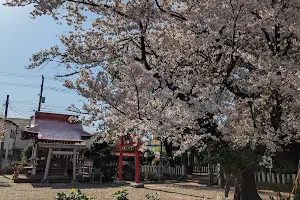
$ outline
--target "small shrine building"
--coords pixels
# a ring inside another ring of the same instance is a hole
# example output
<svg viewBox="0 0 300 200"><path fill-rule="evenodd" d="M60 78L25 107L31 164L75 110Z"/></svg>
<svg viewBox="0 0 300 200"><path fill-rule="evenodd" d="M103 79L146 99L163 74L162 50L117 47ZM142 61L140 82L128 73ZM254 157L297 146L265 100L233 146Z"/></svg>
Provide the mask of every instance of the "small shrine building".
<svg viewBox="0 0 300 200"><path fill-rule="evenodd" d="M73 181L77 181L77 170L83 165L84 153L86 149L86 145L82 142L92 136L84 130L81 123L78 119L78 116L40 112L36 112L35 116L31 117L29 129L22 132L22 139L25 140L31 139L34 141L31 159L31 166L27 167L30 172L30 177L40 177L41 181L48 181L50 176L63 177L69 177ZM78 170L79 174L81 170Z"/></svg>

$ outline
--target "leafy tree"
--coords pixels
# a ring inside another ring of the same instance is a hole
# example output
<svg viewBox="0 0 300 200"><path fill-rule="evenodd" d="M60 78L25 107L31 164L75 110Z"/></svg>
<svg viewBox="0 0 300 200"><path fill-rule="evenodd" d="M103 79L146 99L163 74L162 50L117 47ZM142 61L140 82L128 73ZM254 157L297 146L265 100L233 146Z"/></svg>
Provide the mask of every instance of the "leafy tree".
<svg viewBox="0 0 300 200"><path fill-rule="evenodd" d="M33 145L31 144L29 144L22 150L21 155L21 161L25 163L27 163L31 157L32 153Z"/></svg>
<svg viewBox="0 0 300 200"><path fill-rule="evenodd" d="M109 165L111 164L115 161L116 163L116 156L113 156L112 153L112 149L106 142L100 143L96 142L98 141L96 140L91 147L85 154L85 156L90 158L94 159L94 167L100 169L104 176L103 180L104 182L108 182L113 180L113 176L116 174L116 170L115 167L117 166L113 166Z"/></svg>

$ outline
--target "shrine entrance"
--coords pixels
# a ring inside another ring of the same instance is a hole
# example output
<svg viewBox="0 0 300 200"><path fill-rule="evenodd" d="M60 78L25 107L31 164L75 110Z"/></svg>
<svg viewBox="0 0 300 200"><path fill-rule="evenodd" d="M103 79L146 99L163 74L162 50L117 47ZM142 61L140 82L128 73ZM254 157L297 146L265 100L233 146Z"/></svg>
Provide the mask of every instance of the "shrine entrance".
<svg viewBox="0 0 300 200"><path fill-rule="evenodd" d="M114 150L113 153L115 155L119 156L118 175L118 180L119 182L123 181L123 160L124 156L135 157L135 184L131 185L134 187L143 187L145 186L141 183L140 182L140 167L139 158L143 156L143 152L139 151L139 147L143 144L140 142L135 143L130 141L130 139L128 139L128 137L121 136L123 137L120 137L120 142L118 146L119 148L118 150Z"/></svg>

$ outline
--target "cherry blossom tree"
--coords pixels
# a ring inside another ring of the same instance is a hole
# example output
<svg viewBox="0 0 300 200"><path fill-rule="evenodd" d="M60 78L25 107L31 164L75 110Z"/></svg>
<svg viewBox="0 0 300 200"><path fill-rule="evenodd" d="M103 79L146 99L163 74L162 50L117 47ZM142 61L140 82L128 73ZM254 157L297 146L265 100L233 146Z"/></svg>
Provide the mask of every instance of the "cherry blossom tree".
<svg viewBox="0 0 300 200"><path fill-rule="evenodd" d="M0 117L0 140L1 142L4 138L7 128L7 122L6 122L2 119Z"/></svg>
<svg viewBox="0 0 300 200"><path fill-rule="evenodd" d="M90 101L81 109L73 108L80 112L88 113L90 117L85 122L101 121L99 128L103 130L115 130L117 136L134 133L136 140L146 133L155 133L178 149L178 154L192 148L201 151L210 148L214 149L221 143L233 150L248 148L254 150L263 146L264 152L273 153L281 150L286 144L299 142L299 99L300 77L299 66L300 2L296 0L228 0L224 1L208 0L191 1L187 0L83 0L7 0L6 6L25 6L33 3L32 16L50 15L60 23L66 23L72 29L69 33L60 37L61 43L49 49L33 54L29 69L39 67L51 62L59 63L65 70L66 74L57 75L65 80L65 85L69 88L75 90ZM253 170L249 166L237 178L235 199L244 200L254 200L259 199L255 186Z"/></svg>

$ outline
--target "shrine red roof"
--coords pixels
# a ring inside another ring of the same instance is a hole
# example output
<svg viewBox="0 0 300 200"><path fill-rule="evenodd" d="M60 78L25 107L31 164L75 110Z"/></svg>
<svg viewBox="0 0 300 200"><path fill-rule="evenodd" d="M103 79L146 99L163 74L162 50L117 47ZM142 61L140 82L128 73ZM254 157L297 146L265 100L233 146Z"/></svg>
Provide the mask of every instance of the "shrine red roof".
<svg viewBox="0 0 300 200"><path fill-rule="evenodd" d="M90 136L92 135L83 130L82 124L80 122L76 123L71 123L67 120L73 115L69 115L57 114L51 113L37 112L31 122L31 127L27 130L22 133L22 138L26 139L31 138L36 138L40 140L61 141L80 142L84 139L92 137Z"/></svg>

